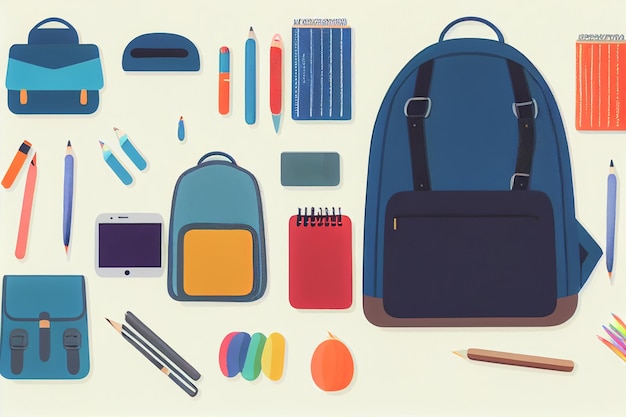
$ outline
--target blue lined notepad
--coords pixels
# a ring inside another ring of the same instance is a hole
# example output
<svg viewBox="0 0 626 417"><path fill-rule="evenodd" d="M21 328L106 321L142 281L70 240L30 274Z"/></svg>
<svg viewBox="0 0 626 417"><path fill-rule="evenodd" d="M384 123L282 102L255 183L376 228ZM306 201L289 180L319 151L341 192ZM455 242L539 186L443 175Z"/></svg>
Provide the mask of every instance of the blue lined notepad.
<svg viewBox="0 0 626 417"><path fill-rule="evenodd" d="M295 19L292 29L292 120L350 120L352 115L351 108L351 29L347 24L347 19Z"/></svg>

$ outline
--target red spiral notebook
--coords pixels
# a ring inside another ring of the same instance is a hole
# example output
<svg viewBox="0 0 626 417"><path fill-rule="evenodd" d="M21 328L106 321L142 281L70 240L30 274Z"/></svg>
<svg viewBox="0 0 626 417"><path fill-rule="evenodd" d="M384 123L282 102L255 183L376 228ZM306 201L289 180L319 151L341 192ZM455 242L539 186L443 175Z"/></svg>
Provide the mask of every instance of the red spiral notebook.
<svg viewBox="0 0 626 417"><path fill-rule="evenodd" d="M311 211L298 209L298 214L290 217L289 224L289 302L295 309L348 309L352 304L352 227L350 218L342 214L340 209L320 209L316 212L312 207Z"/></svg>

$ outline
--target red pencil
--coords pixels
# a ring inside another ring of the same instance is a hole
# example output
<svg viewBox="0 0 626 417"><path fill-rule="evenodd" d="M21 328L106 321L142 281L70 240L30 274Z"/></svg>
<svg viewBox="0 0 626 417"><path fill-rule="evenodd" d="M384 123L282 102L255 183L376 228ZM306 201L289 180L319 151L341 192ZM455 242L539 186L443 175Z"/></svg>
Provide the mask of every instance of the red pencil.
<svg viewBox="0 0 626 417"><path fill-rule="evenodd" d="M270 88L269 92L270 98L270 108L275 130L278 134L281 119L282 105L282 87L283 81L282 79L283 65L282 61L283 49L282 37L278 34L274 34L270 48Z"/></svg>

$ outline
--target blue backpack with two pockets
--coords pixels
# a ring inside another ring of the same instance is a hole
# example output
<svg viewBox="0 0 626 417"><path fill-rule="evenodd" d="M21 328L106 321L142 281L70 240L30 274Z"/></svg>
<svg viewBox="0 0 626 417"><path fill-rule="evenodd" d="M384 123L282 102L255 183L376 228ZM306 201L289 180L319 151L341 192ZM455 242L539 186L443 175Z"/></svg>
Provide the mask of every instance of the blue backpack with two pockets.
<svg viewBox="0 0 626 417"><path fill-rule="evenodd" d="M539 326L560 324L570 318L576 309L578 294L603 252L575 217L571 167L566 136L557 104L547 84L533 64L519 51L505 43L500 29L480 17L464 17L451 22L442 32L438 42L417 54L398 74L385 95L373 129L367 179L364 234L363 307L367 319L377 326ZM443 39L452 26L468 21L483 23L494 31L498 40L475 38Z"/></svg>

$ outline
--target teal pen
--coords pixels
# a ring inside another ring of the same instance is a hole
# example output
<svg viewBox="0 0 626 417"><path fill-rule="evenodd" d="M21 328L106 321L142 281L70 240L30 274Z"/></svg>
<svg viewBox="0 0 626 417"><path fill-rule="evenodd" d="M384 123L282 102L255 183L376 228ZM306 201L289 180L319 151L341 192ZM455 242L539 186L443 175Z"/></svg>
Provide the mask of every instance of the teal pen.
<svg viewBox="0 0 626 417"><path fill-rule="evenodd" d="M111 151L110 147L103 142L99 141L102 150L103 156L105 161L120 180L126 185L130 185L133 181L133 179L129 172L127 171Z"/></svg>
<svg viewBox="0 0 626 417"><path fill-rule="evenodd" d="M115 127L114 126L114 130L118 138L120 145L122 149L126 154L129 158L139 170L144 170L147 166L147 162L135 147L129 138L127 134Z"/></svg>

